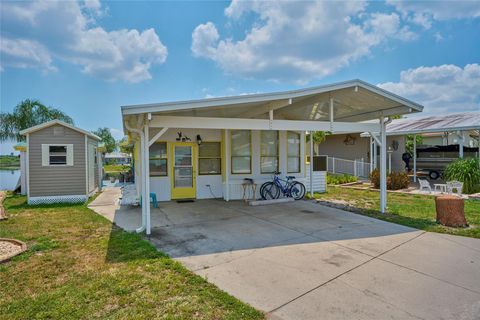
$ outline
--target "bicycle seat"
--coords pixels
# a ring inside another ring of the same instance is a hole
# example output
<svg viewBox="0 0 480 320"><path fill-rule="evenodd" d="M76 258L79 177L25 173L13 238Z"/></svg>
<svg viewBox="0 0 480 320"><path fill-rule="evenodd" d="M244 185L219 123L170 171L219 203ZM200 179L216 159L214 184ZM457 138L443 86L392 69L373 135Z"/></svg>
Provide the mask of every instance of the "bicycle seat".
<svg viewBox="0 0 480 320"><path fill-rule="evenodd" d="M287 181L288 180L292 180L296 178L295 176L286 176Z"/></svg>

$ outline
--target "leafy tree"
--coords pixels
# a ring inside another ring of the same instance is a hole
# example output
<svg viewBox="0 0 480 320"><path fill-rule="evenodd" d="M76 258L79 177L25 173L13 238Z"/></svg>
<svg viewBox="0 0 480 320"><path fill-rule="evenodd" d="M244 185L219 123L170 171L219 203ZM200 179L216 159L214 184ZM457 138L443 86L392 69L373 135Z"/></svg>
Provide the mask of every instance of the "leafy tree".
<svg viewBox="0 0 480 320"><path fill-rule="evenodd" d="M313 134L313 139L314 143L321 143L326 140L326 136L330 134L330 132L324 131L315 131ZM311 134L307 134L306 137L306 141L309 142Z"/></svg>
<svg viewBox="0 0 480 320"><path fill-rule="evenodd" d="M47 107L37 100L26 99L20 102L14 109L12 113L4 112L0 113L0 141L14 140L18 141L22 141L26 138L18 133L19 132L30 127L52 120L57 119L73 125L73 119L62 111L52 107Z"/></svg>
<svg viewBox="0 0 480 320"><path fill-rule="evenodd" d="M121 152L125 153L129 153L129 154L133 152L133 146L130 142L128 137L126 136L117 142L118 146Z"/></svg>
<svg viewBox="0 0 480 320"><path fill-rule="evenodd" d="M406 138L405 149L406 147L406 152L413 156L414 151L413 148L413 139L414 135L407 135ZM416 135L416 144L417 146L423 144L423 137L420 135Z"/></svg>
<svg viewBox="0 0 480 320"><path fill-rule="evenodd" d="M116 142L111 133L109 128L104 127L92 132L92 133L102 138L102 142L104 143L106 152L109 153L114 152L117 146Z"/></svg>

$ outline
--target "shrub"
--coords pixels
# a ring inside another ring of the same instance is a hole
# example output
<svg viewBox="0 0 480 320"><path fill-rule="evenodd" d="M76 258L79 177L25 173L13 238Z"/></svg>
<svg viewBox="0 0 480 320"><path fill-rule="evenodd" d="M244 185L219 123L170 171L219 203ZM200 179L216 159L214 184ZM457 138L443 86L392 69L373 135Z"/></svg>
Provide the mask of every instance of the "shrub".
<svg viewBox="0 0 480 320"><path fill-rule="evenodd" d="M406 172L391 172L387 177L387 189L391 190L395 190L404 189L408 187L409 183L409 178Z"/></svg>
<svg viewBox="0 0 480 320"><path fill-rule="evenodd" d="M331 184L335 185L349 183L358 181L358 178L354 176L346 174L339 174L337 175L327 174L327 184Z"/></svg>
<svg viewBox="0 0 480 320"><path fill-rule="evenodd" d="M406 172L392 172L387 175L387 190L395 190L404 189L408 187L409 183L409 178ZM376 169L371 172L370 176L370 180L376 189L380 188L380 174L379 169Z"/></svg>
<svg viewBox="0 0 480 320"><path fill-rule="evenodd" d="M448 181L456 180L464 183L462 192L466 194L471 194L480 191L480 164L478 159L472 158L466 159L459 159L453 162L446 167L443 173L443 178Z"/></svg>

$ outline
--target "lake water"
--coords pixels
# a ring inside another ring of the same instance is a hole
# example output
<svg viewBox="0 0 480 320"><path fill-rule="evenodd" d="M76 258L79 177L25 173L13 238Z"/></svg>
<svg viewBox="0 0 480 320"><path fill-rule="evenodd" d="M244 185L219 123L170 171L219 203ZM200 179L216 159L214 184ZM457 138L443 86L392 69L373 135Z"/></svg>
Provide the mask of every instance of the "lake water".
<svg viewBox="0 0 480 320"><path fill-rule="evenodd" d="M0 190L13 190L17 184L18 180L20 176L20 170L0 170Z"/></svg>

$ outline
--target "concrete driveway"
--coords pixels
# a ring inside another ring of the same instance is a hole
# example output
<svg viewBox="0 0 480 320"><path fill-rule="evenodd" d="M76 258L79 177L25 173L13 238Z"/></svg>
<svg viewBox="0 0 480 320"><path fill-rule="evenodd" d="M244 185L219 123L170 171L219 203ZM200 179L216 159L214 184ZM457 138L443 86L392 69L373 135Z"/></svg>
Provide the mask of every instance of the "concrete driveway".
<svg viewBox="0 0 480 320"><path fill-rule="evenodd" d="M260 207L249 207L240 202L226 202L218 200L202 200L192 203L161 203L161 208L152 210L153 231L150 240L158 249L167 253L190 269L227 292L261 310L273 319L480 319L480 240L425 232L331 208L305 201ZM105 200L99 197L99 205L92 206L124 229L132 230L140 224L140 210L121 207L106 213Z"/></svg>

